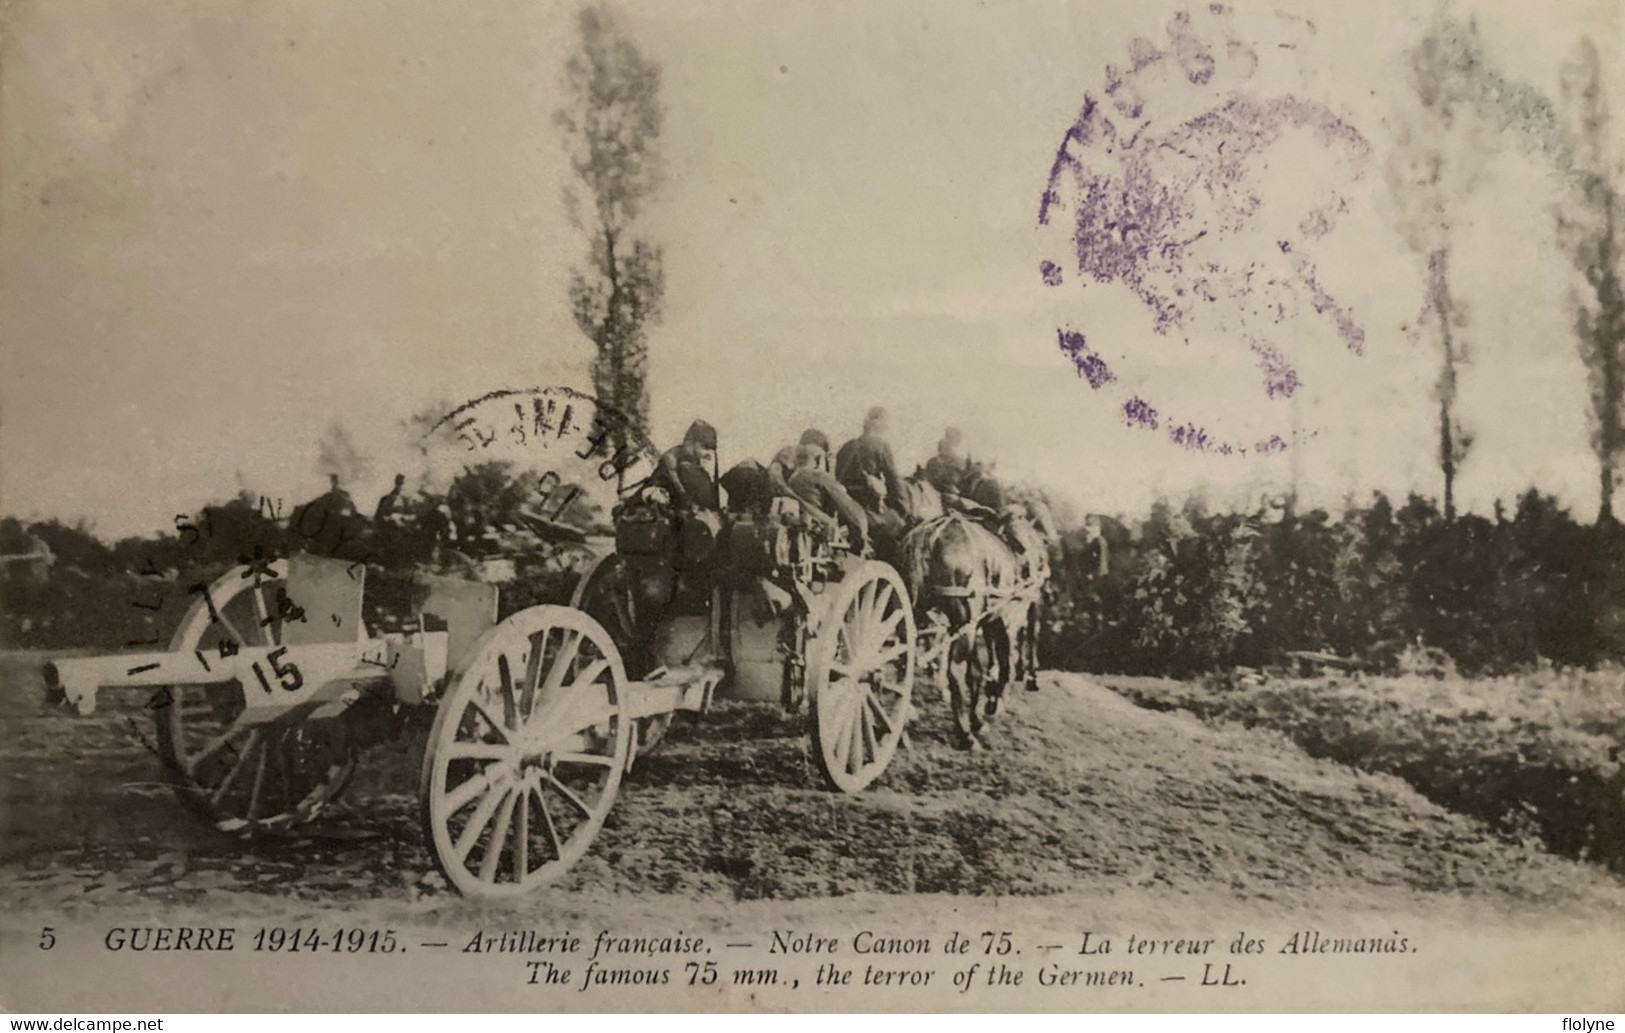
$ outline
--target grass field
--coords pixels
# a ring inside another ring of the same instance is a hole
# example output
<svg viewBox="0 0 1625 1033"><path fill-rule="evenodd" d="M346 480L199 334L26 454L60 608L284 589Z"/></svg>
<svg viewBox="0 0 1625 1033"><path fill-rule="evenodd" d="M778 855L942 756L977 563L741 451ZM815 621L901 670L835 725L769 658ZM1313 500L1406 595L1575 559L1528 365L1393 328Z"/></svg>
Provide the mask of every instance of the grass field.
<svg viewBox="0 0 1625 1033"><path fill-rule="evenodd" d="M1440 805L1480 818L1507 836L1536 839L1553 852L1625 868L1625 670L1545 671L1498 678L1328 676L1316 678L1235 677L1203 681L1108 677L1101 681L1139 705L1160 710L1183 710L1212 721L1278 730L1309 753L1363 770L1398 775Z"/></svg>

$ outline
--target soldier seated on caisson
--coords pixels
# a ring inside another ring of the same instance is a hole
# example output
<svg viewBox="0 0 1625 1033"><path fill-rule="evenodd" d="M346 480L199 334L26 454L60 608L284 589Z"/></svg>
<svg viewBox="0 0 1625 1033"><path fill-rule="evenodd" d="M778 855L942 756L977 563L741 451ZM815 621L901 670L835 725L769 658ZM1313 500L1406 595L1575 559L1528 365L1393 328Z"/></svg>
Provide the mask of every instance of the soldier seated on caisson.
<svg viewBox="0 0 1625 1033"><path fill-rule="evenodd" d="M704 608L713 580L717 549L722 530L721 500L716 474L718 436L714 427L702 420L693 421L681 442L661 455L649 480L649 487L661 490L669 499L670 536L664 547L667 552L665 562L677 573L674 602L679 610Z"/></svg>
<svg viewBox="0 0 1625 1033"><path fill-rule="evenodd" d="M695 420L688 429L682 442L661 454L650 480L652 484L665 490L678 510L697 509L715 511L721 508L716 477L718 439L716 429L704 420Z"/></svg>
<svg viewBox="0 0 1625 1033"><path fill-rule="evenodd" d="M829 441L824 432L810 428L802 436L794 452L794 468L783 482L786 491L801 501L813 518L831 527L839 525L847 529L852 550L862 553L868 550L869 539L869 521L863 509L828 471L829 459Z"/></svg>
<svg viewBox="0 0 1625 1033"><path fill-rule="evenodd" d="M863 508L866 514L875 550L883 558L890 558L907 524L906 498L886 436L888 425L887 414L883 408L875 407L866 414L861 435L843 444L836 457L835 470L836 479Z"/></svg>

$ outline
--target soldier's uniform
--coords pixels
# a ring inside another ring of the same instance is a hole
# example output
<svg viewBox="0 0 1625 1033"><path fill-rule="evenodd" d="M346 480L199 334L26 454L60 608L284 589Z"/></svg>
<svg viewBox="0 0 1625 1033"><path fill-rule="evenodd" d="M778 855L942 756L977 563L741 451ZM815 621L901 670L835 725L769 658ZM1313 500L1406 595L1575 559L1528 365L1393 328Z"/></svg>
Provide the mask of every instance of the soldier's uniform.
<svg viewBox="0 0 1625 1033"><path fill-rule="evenodd" d="M786 486L817 518L831 525L839 524L847 528L853 548L862 552L868 543L869 521L864 510L834 476L821 466L827 462L829 446L827 437L819 431L809 430L803 434L796 452L796 464L786 481Z"/></svg>
<svg viewBox="0 0 1625 1033"><path fill-rule="evenodd" d="M962 437L957 427L950 427L945 430L943 439L939 442L937 453L924 464L923 472L927 481L943 496L957 496L962 492L969 467L967 460L959 449Z"/></svg>
<svg viewBox="0 0 1625 1033"><path fill-rule="evenodd" d="M984 470L976 470L971 473L965 487L964 496L969 500L997 513L1005 506L1005 496L1001 485L992 474Z"/></svg>
<svg viewBox="0 0 1625 1033"><path fill-rule="evenodd" d="M684 509L720 510L720 498L713 467L717 443L717 435L714 427L702 420L696 420L687 431L683 442L662 454L651 477L651 483L666 490L677 509Z"/></svg>
<svg viewBox="0 0 1625 1033"><path fill-rule="evenodd" d="M863 434L845 443L837 454L835 475L840 485L864 508L875 550L884 558L891 556L906 526L906 496L897 473L892 450L879 431L885 420L885 412L877 407L868 413Z"/></svg>

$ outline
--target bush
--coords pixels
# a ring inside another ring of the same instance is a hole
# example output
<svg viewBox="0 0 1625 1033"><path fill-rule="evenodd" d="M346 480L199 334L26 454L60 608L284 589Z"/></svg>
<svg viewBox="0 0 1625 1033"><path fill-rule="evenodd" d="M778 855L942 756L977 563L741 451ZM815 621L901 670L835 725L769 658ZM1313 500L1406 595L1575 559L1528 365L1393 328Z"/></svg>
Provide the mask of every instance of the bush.
<svg viewBox="0 0 1625 1033"><path fill-rule="evenodd" d="M1160 504L1136 530L1114 520L1101 529L1109 559L1105 573L1099 572L1098 542L1077 531L1063 537L1045 642L1046 663L1099 672L1183 675L1238 666L1283 665L1294 651L1331 652L1392 673L1395 658L1407 647L1441 648L1467 673L1506 672L1543 660L1585 667L1625 657L1625 534L1617 523L1580 525L1550 497L1528 492L1519 500L1515 513L1445 521L1430 501L1413 496L1398 510L1381 495L1334 518L1323 511L1210 514L1194 503L1177 512Z"/></svg>

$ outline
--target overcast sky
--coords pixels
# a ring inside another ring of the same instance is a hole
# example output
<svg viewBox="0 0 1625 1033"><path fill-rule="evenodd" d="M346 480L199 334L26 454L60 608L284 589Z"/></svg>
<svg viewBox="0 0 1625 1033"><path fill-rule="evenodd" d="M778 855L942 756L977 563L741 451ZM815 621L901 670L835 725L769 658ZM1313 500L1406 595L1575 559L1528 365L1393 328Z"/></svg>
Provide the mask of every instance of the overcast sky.
<svg viewBox="0 0 1625 1033"><path fill-rule="evenodd" d="M169 526L171 515L244 488L297 501L322 489L318 438L337 419L372 463L355 496L379 495L410 452L402 418L502 388L585 383L590 348L569 319L564 285L584 243L564 217L564 155L551 120L573 31L571 5L538 3L24 0L7 8L0 103L0 513L88 518L110 537ZM1287 483L1290 456L1196 454L1123 419L1122 403L1138 396L1229 441L1291 434L1293 403L1258 391L1258 357L1223 318L1202 312L1181 334L1158 335L1148 312L1122 284L1087 283L1066 265L1067 232L1040 231L1036 216L1058 146L1087 96L1103 97L1107 65L1129 66L1135 36L1164 46L1177 4L868 2L625 4L626 29L664 69L666 179L640 229L667 249L666 318L651 334L654 436L669 441L696 415L721 429L723 462L770 452L810 424L846 437L872 402L890 407L901 461L921 461L950 421L1008 476L1042 480L1093 511L1135 511L1157 494L1247 495ZM1422 265L1403 242L1382 173L1406 87L1397 56L1422 31L1414 3L1303 6L1309 24L1275 15L1218 20L1195 6L1197 32L1235 31L1263 59L1243 87L1257 98L1295 96L1323 104L1371 144L1363 164L1287 138L1255 167L1256 188L1282 217L1336 192L1338 225L1314 246L1316 279L1364 330L1363 354L1345 347L1310 298L1277 327L1272 343L1299 373L1297 461L1306 492L1328 501L1369 489L1438 491L1430 394L1435 352L1413 328L1422 304ZM1583 386L1566 295L1572 277L1552 238L1553 179L1538 157L1511 142L1493 149L1457 220L1454 287L1469 316L1461 416L1477 439L1459 481L1464 503L1481 509L1534 483L1591 516L1597 501ZM1556 96L1560 64L1586 32L1608 58L1622 49L1617 2L1507 3L1467 6L1504 73ZM1095 391L1056 345L1059 326L1082 328L1119 379ZM1159 131L1221 99L1220 86L1147 98L1144 118ZM1214 245L1236 264L1280 259L1261 229ZM1614 110L1625 114L1617 66L1607 69ZM1048 287L1038 271L1047 258L1069 275Z"/></svg>

